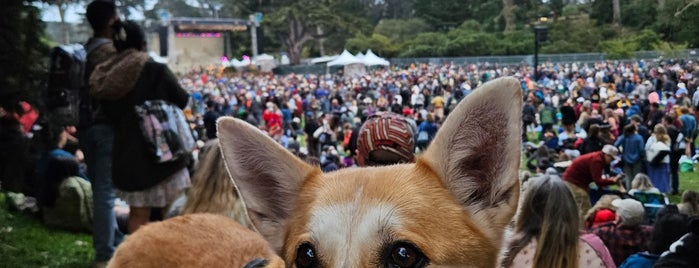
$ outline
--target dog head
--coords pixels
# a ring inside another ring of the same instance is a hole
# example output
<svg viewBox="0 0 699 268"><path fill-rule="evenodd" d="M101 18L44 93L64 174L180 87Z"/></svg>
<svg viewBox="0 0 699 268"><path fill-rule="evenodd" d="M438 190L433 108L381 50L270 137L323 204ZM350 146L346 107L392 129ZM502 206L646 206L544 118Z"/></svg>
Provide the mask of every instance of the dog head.
<svg viewBox="0 0 699 268"><path fill-rule="evenodd" d="M224 216L211 214L188 214L163 221L149 224L141 227L138 231L132 234L118 247L108 265L109 268L172 267L231 267L254 268L284 268L284 262L270 248L268 243L258 234L248 229L229 218Z"/></svg>
<svg viewBox="0 0 699 268"><path fill-rule="evenodd" d="M218 121L219 141L226 166L238 189L252 223L289 265L300 268L309 267L495 267L505 226L510 222L517 206L519 189L518 176L521 140L521 90L517 79L505 78L487 83L464 99L445 121L429 148L418 157L416 163L380 167L352 168L326 174L295 157L257 129L243 121L225 117Z"/></svg>

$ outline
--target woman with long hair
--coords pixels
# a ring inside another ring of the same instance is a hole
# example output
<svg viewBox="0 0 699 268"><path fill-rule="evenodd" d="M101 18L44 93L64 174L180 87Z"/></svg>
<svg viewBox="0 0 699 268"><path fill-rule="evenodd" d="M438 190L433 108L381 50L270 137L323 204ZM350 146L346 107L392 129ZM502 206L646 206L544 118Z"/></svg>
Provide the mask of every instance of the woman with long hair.
<svg viewBox="0 0 699 268"><path fill-rule="evenodd" d="M585 216L585 226L587 230L602 224L615 220L616 216L615 210L616 208L612 205L612 201L621 198L617 195L608 194L601 196L599 200L588 210Z"/></svg>
<svg viewBox="0 0 699 268"><path fill-rule="evenodd" d="M199 213L208 213L224 215L235 220L244 226L249 226L244 206L238 195L234 184L228 174L223 160L220 151L218 139L208 140L205 146L201 149L200 156L200 160L196 167L194 172L192 186L187 195L187 199L182 209L182 214Z"/></svg>
<svg viewBox="0 0 699 268"><path fill-rule="evenodd" d="M578 209L572 194L564 182L556 176L545 175L530 179L531 183L524 195L521 210L516 219L514 233L508 244L504 258L502 262L502 267L564 267L568 268L587 267L614 267L613 261L609 252L598 236L588 234L582 235L579 229L579 218Z"/></svg>
<svg viewBox="0 0 699 268"><path fill-rule="evenodd" d="M117 196L129 204L128 230L131 234L151 220L151 209L164 210L191 185L187 165L191 157L187 154L162 161L157 153L148 146L142 131L139 117L134 106L141 105L150 100L162 100L173 104L181 109L185 107L189 100L189 94L180 86L176 77L166 65L152 60L146 51L146 35L137 22L125 21L115 30L114 45L117 51L116 55L95 68L90 78L90 95L100 101L100 109L106 114L101 120L114 126L114 141L112 155L112 180Z"/></svg>
<svg viewBox="0 0 699 268"><path fill-rule="evenodd" d="M638 173L634 178L631 184L631 188L628 193L632 195L637 192L650 193L660 193L660 192L652 183L647 175L643 173Z"/></svg>
<svg viewBox="0 0 699 268"><path fill-rule="evenodd" d="M647 160L649 162L647 166L647 174L655 187L663 193L668 193L670 190L670 169L669 165L670 161L669 153L671 141L666 129L664 125L660 124L655 125L653 133L646 143L645 148ZM656 156L662 153L663 150L669 152L659 161L653 161Z"/></svg>
<svg viewBox="0 0 699 268"><path fill-rule="evenodd" d="M686 214L692 217L699 216L699 194L697 191L689 190L685 190L682 196L681 204L678 204L678 208L681 213Z"/></svg>

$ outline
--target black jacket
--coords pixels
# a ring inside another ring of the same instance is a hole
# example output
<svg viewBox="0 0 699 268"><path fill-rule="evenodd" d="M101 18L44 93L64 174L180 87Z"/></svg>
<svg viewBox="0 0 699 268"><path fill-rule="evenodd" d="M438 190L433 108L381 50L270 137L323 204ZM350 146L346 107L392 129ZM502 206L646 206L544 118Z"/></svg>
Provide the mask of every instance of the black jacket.
<svg viewBox="0 0 699 268"><path fill-rule="evenodd" d="M113 123L115 128L112 169L113 182L115 187L123 191L140 191L153 187L181 169L187 166L189 159L180 159L172 162L158 163L154 155L147 150L146 141L141 133L138 117L134 110L134 106L143 103L147 100L168 100L183 109L188 102L190 96L179 84L174 74L163 64L148 60L143 66L133 88L128 94L117 100L105 103L105 110ZM111 75L121 75L118 71Z"/></svg>

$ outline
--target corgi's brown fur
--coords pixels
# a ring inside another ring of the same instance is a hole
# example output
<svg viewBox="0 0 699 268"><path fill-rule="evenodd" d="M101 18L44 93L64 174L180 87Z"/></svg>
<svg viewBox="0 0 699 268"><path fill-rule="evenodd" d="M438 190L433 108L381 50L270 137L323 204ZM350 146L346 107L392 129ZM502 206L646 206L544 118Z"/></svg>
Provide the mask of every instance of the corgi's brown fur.
<svg viewBox="0 0 699 268"><path fill-rule="evenodd" d="M258 234L244 227L233 220L224 216L211 214L188 214L160 222L151 223L142 227L136 232L128 237L117 249L107 267L112 268L181 267L193 267L284 268L284 262L272 250L267 242Z"/></svg>
<svg viewBox="0 0 699 268"><path fill-rule="evenodd" d="M464 99L445 121L429 148L418 157L416 163L379 167L345 169L330 173L324 173L298 159L248 123L231 117L218 120L218 136L226 166L238 189L254 227L261 233L290 267L323 267L330 268L371 267L495 267L502 242L502 236L516 209L519 191L518 173L520 160L522 95L519 83L515 78L501 78L485 84Z"/></svg>

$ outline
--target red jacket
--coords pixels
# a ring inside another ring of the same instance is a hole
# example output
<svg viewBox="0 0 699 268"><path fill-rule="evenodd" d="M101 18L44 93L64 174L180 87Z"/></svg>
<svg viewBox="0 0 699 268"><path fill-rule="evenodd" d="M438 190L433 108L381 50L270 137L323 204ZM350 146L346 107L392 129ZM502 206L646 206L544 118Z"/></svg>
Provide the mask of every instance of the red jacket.
<svg viewBox="0 0 699 268"><path fill-rule="evenodd" d="M598 151L583 155L575 159L563 174L563 180L571 183L581 188L586 190L589 188L589 184L594 181L600 187L614 184L613 181L601 178L606 164L603 151Z"/></svg>

